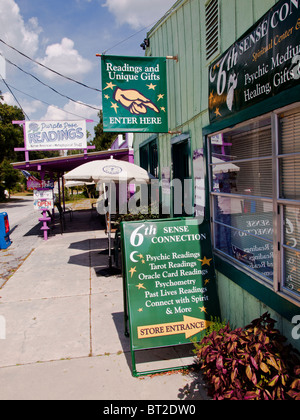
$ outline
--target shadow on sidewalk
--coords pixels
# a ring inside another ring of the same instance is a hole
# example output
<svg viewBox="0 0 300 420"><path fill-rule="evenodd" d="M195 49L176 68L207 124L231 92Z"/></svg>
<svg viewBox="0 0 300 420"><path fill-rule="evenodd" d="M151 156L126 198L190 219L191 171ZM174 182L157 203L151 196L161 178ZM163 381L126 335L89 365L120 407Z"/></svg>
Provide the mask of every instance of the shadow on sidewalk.
<svg viewBox="0 0 300 420"><path fill-rule="evenodd" d="M107 238L93 238L69 244L71 245L68 248L82 250L86 250L86 252L72 256L69 259L68 264L81 265L81 266L90 267L94 270L97 277L104 277L121 276L122 272L121 268L114 266L114 249L112 249L112 265L110 268L109 263L108 240Z"/></svg>
<svg viewBox="0 0 300 420"><path fill-rule="evenodd" d="M106 238L90 238L92 239L88 239L76 242L70 244L69 248L72 249L83 250L99 250L100 253L102 249L103 251L107 250L108 244L108 239Z"/></svg>
<svg viewBox="0 0 300 420"><path fill-rule="evenodd" d="M33 201L32 197L26 198L19 198L13 197L15 198L10 198L9 201L5 202L0 202L0 208L1 210L7 208L9 208L13 203L13 207L23 207L29 202L33 202ZM26 204L21 204L24 203Z"/></svg>
<svg viewBox="0 0 300 420"><path fill-rule="evenodd" d="M189 344L149 349L135 351L135 356L136 368L138 372L150 371L158 369L170 369L165 372L157 373L154 372L153 375L185 374L192 377L193 381L187 384L185 387L178 389L178 399L183 400L198 400L207 399L206 393L202 376L198 369L194 363L194 344ZM133 369L132 360L132 354L130 348L130 338L125 335L125 326L124 313L122 312L112 313L113 319L126 360L129 368L132 374ZM186 366L180 366L180 362L183 362L186 357L190 361L186 370ZM179 372L176 368L180 368Z"/></svg>
<svg viewBox="0 0 300 420"><path fill-rule="evenodd" d="M56 212L54 216L54 220L47 225L50 227L49 234L49 239L54 236L77 232L90 232L95 231L104 230L104 227L102 223L100 218L96 212L91 210L77 210L73 212L71 220L69 213L64 215L63 231L61 230L59 214ZM24 236L38 236L43 237L43 233L41 230L42 222L37 222L37 224L27 232ZM42 213L37 213L37 218L42 217Z"/></svg>

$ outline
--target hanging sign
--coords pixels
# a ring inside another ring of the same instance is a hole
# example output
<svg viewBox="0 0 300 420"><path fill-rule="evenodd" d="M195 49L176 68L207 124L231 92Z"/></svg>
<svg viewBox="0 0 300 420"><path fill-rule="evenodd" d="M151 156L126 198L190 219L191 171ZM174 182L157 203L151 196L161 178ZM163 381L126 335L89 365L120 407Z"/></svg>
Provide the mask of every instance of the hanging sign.
<svg viewBox="0 0 300 420"><path fill-rule="evenodd" d="M273 96L283 91L299 84L300 78L300 20L299 16L300 2L296 0L281 0L243 36L233 45L215 62L209 67L209 115L211 123L217 121Z"/></svg>
<svg viewBox="0 0 300 420"><path fill-rule="evenodd" d="M28 179L27 182L27 189L30 190L34 190L40 188L54 188L54 184L53 181L45 181L34 179Z"/></svg>
<svg viewBox="0 0 300 420"><path fill-rule="evenodd" d="M26 148L28 151L39 150L52 150L75 149L87 149L86 122L84 119L79 121L25 121L25 138Z"/></svg>
<svg viewBox="0 0 300 420"><path fill-rule="evenodd" d="M182 219L152 220L140 222L122 222L121 227L124 255L124 277L126 294L128 302L124 305L129 310L130 338L132 351L190 343L193 337L199 340L204 331L210 326L214 318L220 316L210 236L209 225L205 222L200 226L195 218L180 218Z"/></svg>
<svg viewBox="0 0 300 420"><path fill-rule="evenodd" d="M144 57L132 57L110 56L103 55L101 60L102 64L102 93L103 115L103 130L106 132L140 132L161 133L168 132L167 86L166 67L166 58Z"/></svg>

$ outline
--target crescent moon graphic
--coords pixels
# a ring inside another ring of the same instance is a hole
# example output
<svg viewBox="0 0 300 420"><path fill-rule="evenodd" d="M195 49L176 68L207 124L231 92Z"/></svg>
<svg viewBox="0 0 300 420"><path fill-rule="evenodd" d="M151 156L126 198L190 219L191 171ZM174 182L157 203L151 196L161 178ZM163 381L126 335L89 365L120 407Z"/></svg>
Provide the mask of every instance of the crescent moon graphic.
<svg viewBox="0 0 300 420"><path fill-rule="evenodd" d="M138 251L133 251L130 255L130 260L133 262L138 262L138 260L134 259L134 254L137 254Z"/></svg>

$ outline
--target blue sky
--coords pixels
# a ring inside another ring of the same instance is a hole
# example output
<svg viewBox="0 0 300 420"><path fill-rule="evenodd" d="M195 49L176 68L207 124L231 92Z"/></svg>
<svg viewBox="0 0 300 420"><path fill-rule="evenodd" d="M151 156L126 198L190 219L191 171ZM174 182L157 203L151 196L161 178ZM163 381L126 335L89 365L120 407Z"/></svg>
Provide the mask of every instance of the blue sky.
<svg viewBox="0 0 300 420"><path fill-rule="evenodd" d="M0 0L0 39L29 57L60 73L95 89L101 89L100 59L95 54L106 52L111 55L144 56L144 51L140 46L148 31L174 4L176 0ZM96 108L101 109L101 93L81 86L52 73L0 42L0 53L13 64L6 62L6 81L8 88L0 77L0 90L4 96L5 102L11 105L17 105L15 99L9 89L12 91L30 120L39 120L94 119L95 123L99 121ZM45 84L50 86L62 95L56 93L29 75L25 71L36 77ZM81 105L76 102L88 103L92 108ZM88 125L88 129L93 133L93 125ZM62 96L68 96L72 101ZM132 37L124 42L128 37Z"/></svg>

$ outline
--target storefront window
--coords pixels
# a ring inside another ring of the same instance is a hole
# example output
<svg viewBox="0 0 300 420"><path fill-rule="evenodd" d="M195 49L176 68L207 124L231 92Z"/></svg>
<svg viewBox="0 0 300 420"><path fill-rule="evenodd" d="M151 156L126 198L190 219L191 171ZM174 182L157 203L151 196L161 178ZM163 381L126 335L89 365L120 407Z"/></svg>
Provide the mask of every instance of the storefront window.
<svg viewBox="0 0 300 420"><path fill-rule="evenodd" d="M279 196L280 208L283 230L283 237L281 241L282 275L282 287L293 294L300 295L300 201L300 109L288 111L279 115L279 157L280 184Z"/></svg>
<svg viewBox="0 0 300 420"><path fill-rule="evenodd" d="M251 272L260 280L268 284L277 291L280 284L280 292L286 293L300 301L300 230L300 108L265 116L209 137L210 180L213 236L214 247L216 252Z"/></svg>

